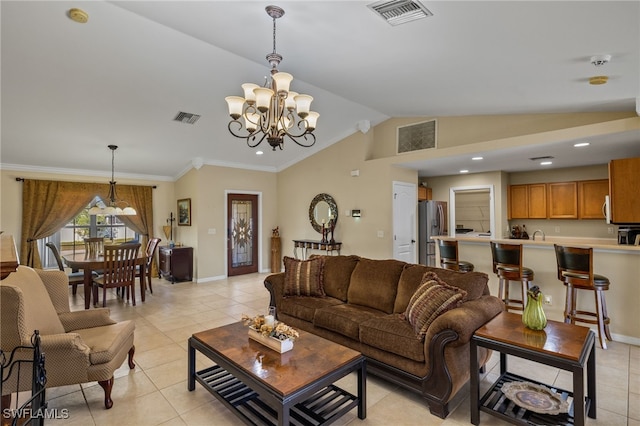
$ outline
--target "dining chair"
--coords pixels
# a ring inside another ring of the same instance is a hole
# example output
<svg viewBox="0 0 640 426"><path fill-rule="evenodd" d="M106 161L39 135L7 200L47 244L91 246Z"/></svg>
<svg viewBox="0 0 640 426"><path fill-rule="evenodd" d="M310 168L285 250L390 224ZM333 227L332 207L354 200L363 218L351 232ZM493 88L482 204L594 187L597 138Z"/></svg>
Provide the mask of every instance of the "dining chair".
<svg viewBox="0 0 640 426"><path fill-rule="evenodd" d="M77 286L84 284L84 271L79 271L77 272L72 272L68 274L69 283L72 287L72 294L75 295L77 294ZM56 260L58 267L60 271L65 271L64 263L60 254L56 246L53 242L48 242L44 244L49 248L53 255Z"/></svg>
<svg viewBox="0 0 640 426"><path fill-rule="evenodd" d="M104 252L104 237L88 237L84 238L85 254L85 258L91 258L95 257Z"/></svg>
<svg viewBox="0 0 640 426"><path fill-rule="evenodd" d="M527 293L531 283L534 279L534 270L523 266L523 246L519 244L508 244L504 243L490 242L493 264L493 272L499 277L499 292L498 296L505 304L505 311L513 310L518 311L523 311L527 300ZM511 281L520 281L521 295L521 299L511 299L509 295L509 287Z"/></svg>
<svg viewBox="0 0 640 426"><path fill-rule="evenodd" d="M98 277L93 279L93 292L94 306L98 306L98 291L100 287L103 289L103 307L106 306L106 294L108 288L119 288L121 287L126 289L127 301L131 296L132 305L136 306L135 295L135 288L136 260L140 248L140 244L122 244L120 245L108 245L104 247L104 256L103 273Z"/></svg>
<svg viewBox="0 0 640 426"><path fill-rule="evenodd" d="M141 268L145 268L145 272L147 279L148 286L151 293L153 294L152 285L151 269L156 249L161 241L161 238L150 238L147 244L145 251L146 260L144 265L139 265L136 269L136 277L140 277L140 281L141 291L145 288L144 283L142 279Z"/></svg>

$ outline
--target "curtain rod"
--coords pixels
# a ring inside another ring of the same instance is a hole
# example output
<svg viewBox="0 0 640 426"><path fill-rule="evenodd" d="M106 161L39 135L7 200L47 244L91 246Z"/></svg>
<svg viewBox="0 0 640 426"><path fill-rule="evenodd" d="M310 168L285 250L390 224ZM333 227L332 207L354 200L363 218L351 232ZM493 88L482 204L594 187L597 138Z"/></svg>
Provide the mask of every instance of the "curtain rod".
<svg viewBox="0 0 640 426"><path fill-rule="evenodd" d="M24 182L25 180L25 178L17 177L14 179L19 182ZM155 185L150 186L154 189L155 189L158 187Z"/></svg>

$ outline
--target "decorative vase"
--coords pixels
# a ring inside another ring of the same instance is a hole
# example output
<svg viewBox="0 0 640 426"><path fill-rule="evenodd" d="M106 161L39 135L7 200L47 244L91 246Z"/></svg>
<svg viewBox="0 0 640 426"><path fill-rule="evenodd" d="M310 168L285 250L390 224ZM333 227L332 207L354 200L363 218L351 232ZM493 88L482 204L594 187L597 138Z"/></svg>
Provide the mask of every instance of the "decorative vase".
<svg viewBox="0 0 640 426"><path fill-rule="evenodd" d="M527 303L522 316L522 323L528 328L534 330L543 330L547 324L547 320L542 306L543 296L538 286L533 286L527 293Z"/></svg>

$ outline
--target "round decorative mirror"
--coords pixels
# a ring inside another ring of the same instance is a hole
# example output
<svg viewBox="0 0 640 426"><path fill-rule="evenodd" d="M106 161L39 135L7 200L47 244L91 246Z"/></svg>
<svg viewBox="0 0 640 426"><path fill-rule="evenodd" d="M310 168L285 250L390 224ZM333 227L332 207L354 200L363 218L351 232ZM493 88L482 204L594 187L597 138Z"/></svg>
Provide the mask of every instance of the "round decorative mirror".
<svg viewBox="0 0 640 426"><path fill-rule="evenodd" d="M332 217L337 224L338 214L338 210L336 202L329 194L322 193L315 196L310 205L309 210L309 219L312 226L318 233L322 233L322 223L328 224Z"/></svg>

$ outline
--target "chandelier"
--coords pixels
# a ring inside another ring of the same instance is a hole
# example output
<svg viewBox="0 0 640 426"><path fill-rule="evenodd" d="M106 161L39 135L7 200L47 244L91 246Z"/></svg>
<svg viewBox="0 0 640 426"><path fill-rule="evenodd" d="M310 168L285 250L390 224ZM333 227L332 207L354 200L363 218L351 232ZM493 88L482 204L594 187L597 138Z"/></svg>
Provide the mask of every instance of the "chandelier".
<svg viewBox="0 0 640 426"><path fill-rule="evenodd" d="M108 204L104 207L94 206L89 209L89 215L136 215L137 213L135 209L131 207L124 201L117 199L116 188L116 183L114 179L114 154L118 146L114 145L108 145L108 147L112 152L112 164L111 171L112 171L108 197ZM119 206L127 206L123 208Z"/></svg>
<svg viewBox="0 0 640 426"><path fill-rule="evenodd" d="M311 96L294 92L289 90L293 75L278 71L277 67L282 59L281 55L276 52L276 20L284 15L284 10L277 6L270 5L265 8L266 12L273 20L273 52L266 56L267 61L271 64L271 78L265 78L265 83L263 87L249 82L241 85L245 97L231 96L225 98L229 108L229 113L232 119L228 124L228 128L231 134L236 137L246 139L248 146L253 148L259 145L265 138L274 151L278 148L282 150L285 136L302 147L311 147L316 142L314 132L319 114L310 110L310 105L313 99Z"/></svg>

